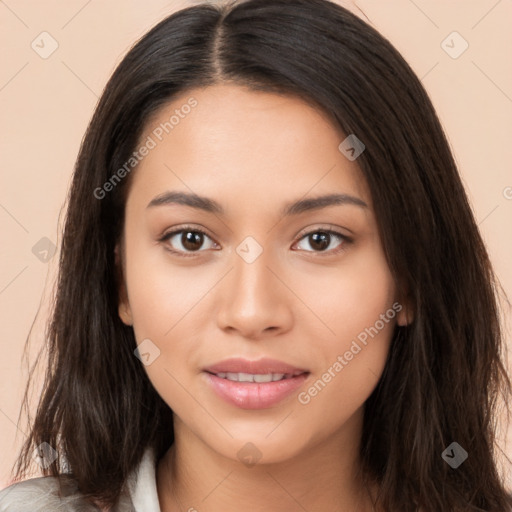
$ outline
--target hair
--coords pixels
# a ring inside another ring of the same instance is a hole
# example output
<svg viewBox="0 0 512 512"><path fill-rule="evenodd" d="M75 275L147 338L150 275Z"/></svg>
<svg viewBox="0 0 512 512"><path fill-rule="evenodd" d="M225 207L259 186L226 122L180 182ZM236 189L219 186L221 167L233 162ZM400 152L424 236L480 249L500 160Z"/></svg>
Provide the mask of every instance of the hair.
<svg viewBox="0 0 512 512"><path fill-rule="evenodd" d="M394 331L383 376L366 402L360 455L365 479L378 484L378 510L467 511L501 512L512 509L512 502L498 469L497 419L502 397L504 405L512 390L505 366L505 345L499 307L499 286L439 119L419 79L389 41L350 11L327 0L249 0L220 5L201 4L180 10L157 24L130 49L107 83L82 142L69 191L55 298L45 334L48 359L42 393L30 431L16 463L16 481L26 474L33 448L47 441L60 455L42 474L63 478L65 465L88 500L115 505L130 472L139 464L146 448L153 447L160 458L174 441L172 411L156 392L134 351L137 345L132 327L124 325L118 315L120 275L113 251L123 232L125 200L131 179L122 180L100 200L93 194L129 159L152 115L179 94L195 88L231 82L258 91L298 97L326 113L344 134L355 134L367 147L356 161L368 184L387 262L398 287L412 303L413 322ZM440 454L454 440L469 452L469 458L457 469L450 468ZM32 373L25 392L25 408Z"/></svg>

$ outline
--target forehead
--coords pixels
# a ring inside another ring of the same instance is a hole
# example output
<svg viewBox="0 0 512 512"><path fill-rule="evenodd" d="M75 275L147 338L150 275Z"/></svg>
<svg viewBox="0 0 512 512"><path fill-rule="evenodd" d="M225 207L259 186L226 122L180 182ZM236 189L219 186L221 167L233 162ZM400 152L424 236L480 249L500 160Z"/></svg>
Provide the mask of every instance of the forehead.
<svg viewBox="0 0 512 512"><path fill-rule="evenodd" d="M363 176L355 162L347 159L337 148L346 136L323 111L296 97L252 90L236 85L218 85L184 92L159 109L146 124L139 144L152 140L152 148L140 162L135 170L131 187L134 194L147 196L174 189L217 197L221 202L229 197L235 197L247 208L254 208L255 201L259 204L283 203L298 196L338 192L357 195L370 204L370 199Z"/></svg>

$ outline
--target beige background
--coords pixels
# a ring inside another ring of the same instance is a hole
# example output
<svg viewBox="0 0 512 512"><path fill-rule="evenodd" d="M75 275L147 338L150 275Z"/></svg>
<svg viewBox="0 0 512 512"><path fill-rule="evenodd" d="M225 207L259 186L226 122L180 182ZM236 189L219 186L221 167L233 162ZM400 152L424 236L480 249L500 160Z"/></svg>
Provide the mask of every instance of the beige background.
<svg viewBox="0 0 512 512"><path fill-rule="evenodd" d="M40 304L44 307L34 326L30 357L32 361L42 340L46 306L58 259L45 251L58 241L59 212L63 203L79 145L99 95L113 70L132 43L166 15L189 4L185 1L56 0L46 1L0 0L0 48L2 65L0 69L1 146L0 217L1 238L0 253L0 467L0 489L11 481L10 470L26 432L26 424L17 422L27 370L22 354L25 341ZM511 229L512 211L512 62L510 58L512 7L511 0L452 0L448 2L420 0L361 0L350 8L370 22L397 47L421 79L432 99L447 133L498 276L507 294L512 298L512 269L509 262L512 245ZM58 44L57 49L49 57L44 54ZM512 456L511 442L505 452ZM505 319L510 326L510 311Z"/></svg>

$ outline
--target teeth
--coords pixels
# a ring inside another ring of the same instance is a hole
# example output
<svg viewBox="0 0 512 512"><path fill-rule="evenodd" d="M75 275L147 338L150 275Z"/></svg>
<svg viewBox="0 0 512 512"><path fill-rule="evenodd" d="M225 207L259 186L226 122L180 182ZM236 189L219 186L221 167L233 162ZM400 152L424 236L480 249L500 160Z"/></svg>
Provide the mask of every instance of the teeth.
<svg viewBox="0 0 512 512"><path fill-rule="evenodd" d="M288 378L292 376L291 374L274 373L268 374L257 374L239 373L235 373L229 372L225 373L219 372L221 373L217 373L217 377L222 378L233 381L246 382L255 382L260 383L273 382L281 380L285 377Z"/></svg>

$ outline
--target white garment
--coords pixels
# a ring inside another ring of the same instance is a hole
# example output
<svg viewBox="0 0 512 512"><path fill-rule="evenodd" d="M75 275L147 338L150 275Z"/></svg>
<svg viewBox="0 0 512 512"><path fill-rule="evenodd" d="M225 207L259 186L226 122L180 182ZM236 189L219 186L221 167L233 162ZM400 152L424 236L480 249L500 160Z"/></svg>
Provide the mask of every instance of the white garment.
<svg viewBox="0 0 512 512"><path fill-rule="evenodd" d="M149 447L145 452L141 463L137 469L132 472L129 483L129 491L135 512L161 512L158 498L156 482L156 459L154 451Z"/></svg>
<svg viewBox="0 0 512 512"><path fill-rule="evenodd" d="M15 483L0 491L0 512L97 512L101 509L86 502L76 488L76 484L71 482L64 485L63 497L59 497L57 477L45 476L30 479ZM123 496L118 505L112 512L161 512L159 505L156 483L156 464L154 451L149 447L145 452L140 464L128 477L126 484L128 495Z"/></svg>

